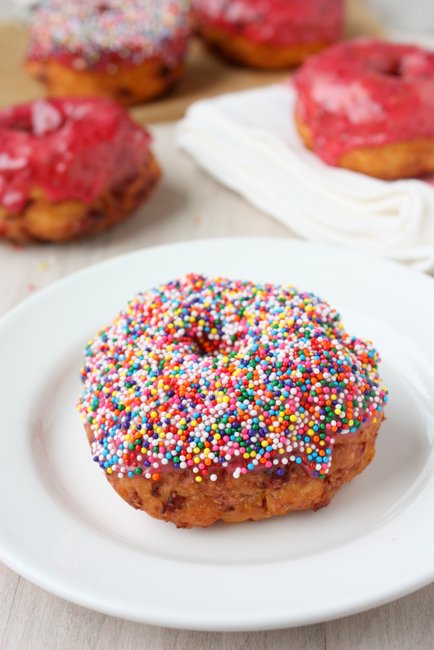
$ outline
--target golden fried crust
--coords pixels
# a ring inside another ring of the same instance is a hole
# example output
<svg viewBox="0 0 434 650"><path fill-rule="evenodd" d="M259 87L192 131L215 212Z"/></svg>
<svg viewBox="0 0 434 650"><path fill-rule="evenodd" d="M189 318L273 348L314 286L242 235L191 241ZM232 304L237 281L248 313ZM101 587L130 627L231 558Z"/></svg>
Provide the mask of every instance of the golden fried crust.
<svg viewBox="0 0 434 650"><path fill-rule="evenodd" d="M232 62L253 68L275 70L286 69L300 65L308 56L323 49L326 45L325 43L296 44L289 46L272 46L253 42L242 36L236 35L211 25L200 24L197 31L207 43L220 54Z"/></svg>
<svg viewBox="0 0 434 650"><path fill-rule="evenodd" d="M152 58L138 65L119 65L113 74L103 71L85 69L77 70L65 65L54 59L49 59L41 61L27 61L26 68L30 75L45 84L49 96L95 96L112 98L124 105L134 105L154 99L166 93L182 75L184 70L183 63L169 68L160 58Z"/></svg>
<svg viewBox="0 0 434 650"><path fill-rule="evenodd" d="M292 511L311 509L316 510L327 505L342 485L364 470L374 457L376 437L382 421L382 415L356 434L338 436L334 448L331 469L324 479L314 478L298 465L288 463L280 477L275 469L266 469L249 472L236 479L227 470L219 470L217 482L206 479L198 485L189 470L164 471L156 481L139 476L120 478L115 475L107 475L107 479L120 496L136 509L142 509L155 518L173 522L178 528L207 527L219 520L232 523L250 520L260 520ZM86 425L89 442L93 439L90 426Z"/></svg>
<svg viewBox="0 0 434 650"><path fill-rule="evenodd" d="M19 243L43 241L60 243L99 233L126 219L150 194L160 178L161 170L151 151L147 162L135 177L127 181L121 187L111 188L89 205L77 200L68 200L57 202L49 201L38 186L34 188L24 209L19 214L11 214L0 206L0 237Z"/></svg>
<svg viewBox="0 0 434 650"><path fill-rule="evenodd" d="M434 139L420 137L405 142L388 144L372 147L360 147L344 154L341 158L337 166L385 180L391 180L403 178L412 178L434 173ZM307 148L313 149L313 138L309 126L298 118L296 118L296 125L299 133Z"/></svg>

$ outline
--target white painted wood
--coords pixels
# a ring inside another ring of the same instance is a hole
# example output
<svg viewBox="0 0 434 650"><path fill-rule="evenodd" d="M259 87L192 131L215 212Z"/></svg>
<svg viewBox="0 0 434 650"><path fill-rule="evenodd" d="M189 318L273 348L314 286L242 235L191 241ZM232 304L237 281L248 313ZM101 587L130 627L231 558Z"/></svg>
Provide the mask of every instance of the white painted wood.
<svg viewBox="0 0 434 650"><path fill-rule="evenodd" d="M434 584L398 601L359 615L328 623L281 631L233 634L185 632L137 624L106 616L66 602L36 587L0 564L0 650L303 650L431 650L434 646ZM291 233L247 204L239 197L219 186L202 172L184 155L173 150L173 128L169 126L155 127L156 149L165 171L165 177L154 198L130 220L113 231L93 240L64 246L33 246L23 249L0 244L0 271L1 275L0 314L4 313L26 297L73 271L109 257L146 246L173 241L233 235L292 237Z"/></svg>
<svg viewBox="0 0 434 650"><path fill-rule="evenodd" d="M1 639L6 628L8 626L14 602L15 595L17 590L20 579L18 575L12 572L0 563L0 639ZM0 640L0 649L2 646Z"/></svg>
<svg viewBox="0 0 434 650"><path fill-rule="evenodd" d="M354 648L360 650L432 650L434 646L434 584L431 585L411 595L389 604L365 613L325 624L325 635L327 642L327 650L346 650Z"/></svg>

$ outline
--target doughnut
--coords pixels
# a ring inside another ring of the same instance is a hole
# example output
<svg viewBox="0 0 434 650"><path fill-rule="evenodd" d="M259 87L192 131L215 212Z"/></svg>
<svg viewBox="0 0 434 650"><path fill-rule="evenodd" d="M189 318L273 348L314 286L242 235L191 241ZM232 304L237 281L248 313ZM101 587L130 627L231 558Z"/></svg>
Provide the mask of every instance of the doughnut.
<svg viewBox="0 0 434 650"><path fill-rule="evenodd" d="M141 0L78 0L69 3L62 0L44 0L36 5L29 30L29 41L26 68L32 76L44 83L50 96L94 95L112 98L125 105L131 105L154 99L167 92L182 75L190 31L190 18L187 0L155 0L148 2Z"/></svg>
<svg viewBox="0 0 434 650"><path fill-rule="evenodd" d="M348 169L386 180L426 175L434 173L434 123L432 119L434 108L434 53L418 47L364 38L338 44L310 58L294 75L297 96L295 112L296 125L304 143L327 164Z"/></svg>
<svg viewBox="0 0 434 650"><path fill-rule="evenodd" d="M0 237L19 243L42 241L62 242L101 232L123 220L148 197L160 177L159 166L150 149L150 135L145 129L135 123L121 106L110 100L97 98L83 99L59 99L39 100L9 108L0 111Z"/></svg>
<svg viewBox="0 0 434 650"><path fill-rule="evenodd" d="M90 444L93 460L100 465L111 485L131 506L182 528L206 527L221 519L224 523L258 520L296 510L317 509L328 504L338 489L366 467L374 456L376 436L382 421L387 395L378 374L379 356L370 343L346 334L337 312L313 293L299 292L294 287L206 277L194 273L134 296L123 311L87 345L81 376L83 388L78 404Z"/></svg>
<svg viewBox="0 0 434 650"><path fill-rule="evenodd" d="M260 69L284 69L299 65L309 55L336 41L342 36L344 9L342 0L230 0L192 0L194 21L200 36L216 51L234 63Z"/></svg>

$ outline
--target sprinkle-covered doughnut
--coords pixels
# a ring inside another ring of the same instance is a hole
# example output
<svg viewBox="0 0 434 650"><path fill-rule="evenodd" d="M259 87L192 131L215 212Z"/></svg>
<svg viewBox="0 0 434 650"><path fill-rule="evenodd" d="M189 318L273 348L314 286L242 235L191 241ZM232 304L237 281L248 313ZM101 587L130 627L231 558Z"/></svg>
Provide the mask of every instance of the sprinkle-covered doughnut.
<svg viewBox="0 0 434 650"><path fill-rule="evenodd" d="M378 418L388 397L378 374L378 355L371 344L347 334L336 311L314 294L301 292L292 287L190 275L135 296L109 327L104 328L87 346L85 366L82 371L83 391L78 407L89 431L94 461L108 474L123 480L138 476L156 481L167 472L185 471L196 483L217 481L223 469L234 479L265 469L276 469L278 476L288 464L300 465L312 478L321 479L327 475L333 461L333 449L337 438L356 435Z"/></svg>
<svg viewBox="0 0 434 650"><path fill-rule="evenodd" d="M186 42L189 32L189 19L186 0L155 0L148 2L141 0L78 0L69 3L62 0L45 0L36 6L30 28L29 58L57 57L77 68L104 66L117 61L130 61L135 64L142 63L144 59L157 56L169 64L182 61L185 53Z"/></svg>
<svg viewBox="0 0 434 650"><path fill-rule="evenodd" d="M154 0L150 2L143 0L75 0L71 3L60 0L44 0L35 6L29 30L28 65L29 72L46 83L51 94L76 94L73 89L77 84L82 94L101 94L115 97L120 101L128 104L149 99L160 94L180 76L186 54L190 30L189 3L185 0Z"/></svg>

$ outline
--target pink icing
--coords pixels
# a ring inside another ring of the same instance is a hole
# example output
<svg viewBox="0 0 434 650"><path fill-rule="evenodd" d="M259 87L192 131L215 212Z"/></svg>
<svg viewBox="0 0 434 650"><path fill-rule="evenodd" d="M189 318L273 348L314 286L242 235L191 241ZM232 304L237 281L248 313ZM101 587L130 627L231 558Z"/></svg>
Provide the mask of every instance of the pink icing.
<svg viewBox="0 0 434 650"><path fill-rule="evenodd" d="M148 158L150 139L148 132L133 122L126 111L115 103L105 99L55 99L36 101L0 111L0 204L10 213L18 213L23 209L34 186L40 187L50 201L76 199L90 205L107 188L117 186L135 175Z"/></svg>
<svg viewBox="0 0 434 650"><path fill-rule="evenodd" d="M344 9L342 0L230 0L193 0L192 5L200 21L219 27L258 43L279 46L286 46L309 43L327 43L339 39L342 33Z"/></svg>
<svg viewBox="0 0 434 650"><path fill-rule="evenodd" d="M310 57L294 76L297 95L296 114L300 120L308 126L312 134L314 151L328 164L337 165L345 153L361 147L373 147L390 143L407 141L419 137L434 138L434 54L418 47L397 44L368 39L358 39L336 45L317 55Z"/></svg>

